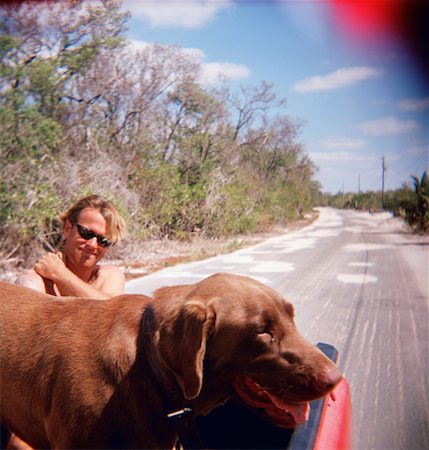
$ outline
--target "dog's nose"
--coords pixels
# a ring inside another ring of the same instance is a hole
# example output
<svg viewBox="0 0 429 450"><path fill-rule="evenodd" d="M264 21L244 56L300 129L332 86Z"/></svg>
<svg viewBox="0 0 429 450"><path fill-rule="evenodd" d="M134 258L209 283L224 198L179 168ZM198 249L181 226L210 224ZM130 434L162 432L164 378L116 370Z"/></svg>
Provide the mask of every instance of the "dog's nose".
<svg viewBox="0 0 429 450"><path fill-rule="evenodd" d="M328 391L332 389L342 380L343 376L342 372L336 367L331 369L323 371L315 377L315 383L319 390Z"/></svg>

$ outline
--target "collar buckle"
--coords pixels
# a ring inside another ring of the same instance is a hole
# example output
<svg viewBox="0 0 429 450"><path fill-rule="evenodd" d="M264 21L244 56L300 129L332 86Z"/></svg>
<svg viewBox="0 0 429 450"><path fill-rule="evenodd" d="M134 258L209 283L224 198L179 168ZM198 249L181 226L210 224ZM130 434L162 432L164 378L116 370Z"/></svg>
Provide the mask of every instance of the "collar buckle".
<svg viewBox="0 0 429 450"><path fill-rule="evenodd" d="M167 414L167 418L182 418L183 416L193 412L192 408L185 407L185 408L176 411L170 412L172 413Z"/></svg>

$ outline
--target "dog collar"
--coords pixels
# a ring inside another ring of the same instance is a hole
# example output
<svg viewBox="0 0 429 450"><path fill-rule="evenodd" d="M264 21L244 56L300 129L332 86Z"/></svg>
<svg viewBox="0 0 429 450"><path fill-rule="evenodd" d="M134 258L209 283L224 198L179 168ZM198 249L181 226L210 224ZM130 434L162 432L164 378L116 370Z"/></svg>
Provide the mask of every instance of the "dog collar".
<svg viewBox="0 0 429 450"><path fill-rule="evenodd" d="M141 327L144 350L150 367L154 375L159 387L164 408L165 417L169 420L175 421L179 438L179 441L184 449L200 449L204 448L195 423L195 415L193 409L188 406L184 406L184 399L183 394L172 372L162 365L157 354L153 344L155 334L157 327L157 319L152 305L148 305L143 315Z"/></svg>

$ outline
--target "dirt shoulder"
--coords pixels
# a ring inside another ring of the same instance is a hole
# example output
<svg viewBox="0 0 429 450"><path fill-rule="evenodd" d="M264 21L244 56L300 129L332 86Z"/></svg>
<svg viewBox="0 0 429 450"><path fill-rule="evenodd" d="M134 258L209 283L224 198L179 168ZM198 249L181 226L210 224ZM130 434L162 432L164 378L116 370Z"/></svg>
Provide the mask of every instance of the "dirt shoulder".
<svg viewBox="0 0 429 450"><path fill-rule="evenodd" d="M317 210L304 218L291 223L284 227L277 227L267 232L248 235L240 235L229 238L215 239L209 239L201 237L195 237L192 241L186 242L165 239L161 240L144 241L129 251L125 250L128 256L127 258L110 259L105 261L106 264L113 264L121 268L124 272L127 280L144 276L154 272L177 264L201 260L215 256L230 253L239 249L255 245L271 237L281 235L299 229L308 225L318 218Z"/></svg>

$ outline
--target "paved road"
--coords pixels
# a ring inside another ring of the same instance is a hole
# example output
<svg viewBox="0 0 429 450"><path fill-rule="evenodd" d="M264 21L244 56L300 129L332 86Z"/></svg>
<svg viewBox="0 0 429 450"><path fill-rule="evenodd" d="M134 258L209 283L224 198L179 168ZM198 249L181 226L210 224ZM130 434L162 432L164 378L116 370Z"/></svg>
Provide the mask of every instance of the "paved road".
<svg viewBox="0 0 429 450"><path fill-rule="evenodd" d="M195 282L215 272L221 271L249 275L275 288L295 305L297 326L310 341L332 343L340 352L340 364L350 384L353 407L355 449L429 449L429 288L428 283L429 239L411 237L406 235L399 219L392 219L388 213L373 214L351 211L339 211L322 207L318 221L306 228L270 239L256 246L227 255L189 264L182 264L127 283L127 292L150 293L159 286Z"/></svg>

